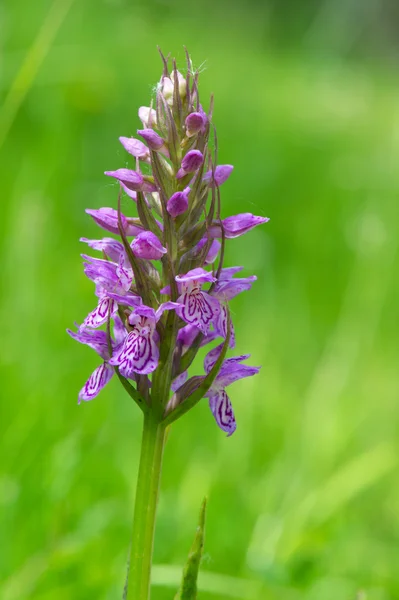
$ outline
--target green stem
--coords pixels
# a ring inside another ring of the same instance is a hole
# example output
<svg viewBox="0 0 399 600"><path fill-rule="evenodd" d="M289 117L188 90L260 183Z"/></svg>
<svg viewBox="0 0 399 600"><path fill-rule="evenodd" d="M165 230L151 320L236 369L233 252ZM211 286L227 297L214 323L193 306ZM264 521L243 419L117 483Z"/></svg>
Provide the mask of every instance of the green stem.
<svg viewBox="0 0 399 600"><path fill-rule="evenodd" d="M156 512L161 473L162 461L165 438L165 427L156 411L150 410L144 416L144 420L141 451L136 493L133 526L129 580L127 596L128 600L148 600L150 596L150 582Z"/></svg>

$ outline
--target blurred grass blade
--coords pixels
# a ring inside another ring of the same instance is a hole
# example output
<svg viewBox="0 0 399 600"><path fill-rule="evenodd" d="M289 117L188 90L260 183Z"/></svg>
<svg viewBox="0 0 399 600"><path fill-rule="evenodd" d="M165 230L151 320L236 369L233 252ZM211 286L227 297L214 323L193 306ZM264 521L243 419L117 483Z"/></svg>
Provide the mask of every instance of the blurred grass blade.
<svg viewBox="0 0 399 600"><path fill-rule="evenodd" d="M175 600L197 600L197 585L198 573L204 545L205 526L206 508L207 500L205 496L201 506L199 521L194 540L190 550L186 564L184 568L181 586L179 591L175 597Z"/></svg>
<svg viewBox="0 0 399 600"><path fill-rule="evenodd" d="M55 0L50 8L48 13L33 43L29 49L23 62L14 79L6 97L0 113L0 148L5 140L19 109L32 85L39 70L51 47L55 37L58 31L65 19L72 5L74 0Z"/></svg>

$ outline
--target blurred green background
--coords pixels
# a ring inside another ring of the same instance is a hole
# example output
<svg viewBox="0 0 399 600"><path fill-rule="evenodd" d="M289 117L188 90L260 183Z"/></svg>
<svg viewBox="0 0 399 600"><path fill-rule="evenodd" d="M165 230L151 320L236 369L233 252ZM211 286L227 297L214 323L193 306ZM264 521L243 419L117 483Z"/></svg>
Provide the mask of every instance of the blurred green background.
<svg viewBox="0 0 399 600"><path fill-rule="evenodd" d="M200 585L200 599L383 600L399 598L398 277L398 157L399 153L398 4L371 0L184 2L108 0L39 0L35 2L5 0L0 4L1 338L0 599L5 600L121 599L129 541L142 416L115 379L95 401L77 407L77 392L98 362L95 353L68 338L65 329L82 320L94 305L93 286L82 274L80 236L97 237L99 231L84 213L84 207L115 206L115 190L102 171L126 166L127 158L117 136L135 134L138 106L147 104L162 70L156 46L173 53L184 68L183 43L189 47L195 66L202 65L201 88L203 102L214 91L220 162L234 163L235 171L222 190L223 216L248 211L272 218L269 224L227 244L227 265L245 264L245 274L259 276L252 290L232 302L238 352L252 352L251 364L263 364L260 376L235 384L230 390L239 428L229 440L217 429L205 401L172 428L167 444L155 546L153 600L172 599L194 532L202 496L210 496L206 542Z"/></svg>

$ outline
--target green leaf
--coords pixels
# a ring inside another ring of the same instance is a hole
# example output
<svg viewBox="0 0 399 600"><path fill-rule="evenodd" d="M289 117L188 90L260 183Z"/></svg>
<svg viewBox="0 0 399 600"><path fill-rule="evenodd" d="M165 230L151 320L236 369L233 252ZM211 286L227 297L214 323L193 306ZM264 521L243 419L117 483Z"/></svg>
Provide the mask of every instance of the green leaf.
<svg viewBox="0 0 399 600"><path fill-rule="evenodd" d="M180 589L176 595L175 600L197 600L197 582L200 563L202 557L204 542L207 498L205 497L201 506L199 521L193 543L190 550L186 564L184 568Z"/></svg>

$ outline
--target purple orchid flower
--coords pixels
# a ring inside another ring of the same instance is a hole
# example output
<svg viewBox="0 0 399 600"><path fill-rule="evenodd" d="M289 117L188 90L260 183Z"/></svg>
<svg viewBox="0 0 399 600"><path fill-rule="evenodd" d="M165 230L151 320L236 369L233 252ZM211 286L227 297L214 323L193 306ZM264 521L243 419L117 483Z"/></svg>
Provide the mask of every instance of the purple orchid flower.
<svg viewBox="0 0 399 600"><path fill-rule="evenodd" d="M132 328L119 352L115 354L109 362L111 365L118 366L121 374L125 377L129 378L133 376L133 373L144 374L150 374L157 368L159 359L159 350L158 346L159 338L158 334L156 330L156 325L165 310L169 310L176 309L178 305L173 302L166 302L159 307L157 311L147 306L143 305L136 308L130 315L128 320Z"/></svg>
<svg viewBox="0 0 399 600"><path fill-rule="evenodd" d="M190 192L190 187L186 187L183 191L179 191L174 193L169 199L167 203L167 210L170 215L174 218L182 214L187 210L189 202L188 196Z"/></svg>
<svg viewBox="0 0 399 600"><path fill-rule="evenodd" d="M213 176L212 170L208 171L203 177L203 182L209 183L211 187L220 186L229 178L234 168L232 165L224 165L220 165L216 166Z"/></svg>
<svg viewBox="0 0 399 600"><path fill-rule="evenodd" d="M187 323L196 326L202 333L207 334L209 330L210 324L214 322L220 312L220 304L218 300L200 289L205 282L213 282L217 279L210 273L201 268L190 270L187 274L178 275L175 278L180 288L181 294L177 301L180 305L176 309L177 314Z"/></svg>
<svg viewBox="0 0 399 600"><path fill-rule="evenodd" d="M251 355L247 354L225 360L222 365L211 387L205 395L208 399L210 408L218 426L230 436L236 429L236 422L232 406L229 398L225 390L227 386L240 379L255 375L259 372L260 367L252 367L240 363L244 360L248 359ZM204 369L208 374L220 354L221 345L211 351L206 357L204 363Z"/></svg>
<svg viewBox="0 0 399 600"><path fill-rule="evenodd" d="M100 298L97 307L91 311L82 324L80 328L97 328L106 323L109 315L114 316L118 309L118 302L128 306L135 306L142 303L141 297L136 294L130 292L133 277L131 269L124 266L124 254L121 254L119 264L107 260L94 258L86 255L81 255L84 259L84 271L87 277L96 283L96 295Z"/></svg>
<svg viewBox="0 0 399 600"><path fill-rule="evenodd" d="M137 236L134 240L131 245L132 250L135 255L140 258L151 260L161 259L163 255L167 252L167 248L163 247L161 243L156 235L150 231L144 231Z"/></svg>
<svg viewBox="0 0 399 600"><path fill-rule="evenodd" d="M205 259L205 264L213 264L217 257L219 253L221 247L221 243L217 239L213 239L208 251L207 255ZM208 237L203 237L198 243L195 248L195 255L198 255L202 249L208 241Z"/></svg>
<svg viewBox="0 0 399 600"><path fill-rule="evenodd" d="M112 177L116 179L123 184L128 188L133 191L140 191L149 192L156 191L156 186L145 178L142 174L137 171L132 170L124 168L121 168L114 171L106 171L105 175Z"/></svg>
<svg viewBox="0 0 399 600"><path fill-rule="evenodd" d="M222 269L219 279L211 293L219 300L221 306L221 310L214 324L215 330L221 337L226 338L227 334L228 315L227 310L227 302L239 294L250 289L253 283L258 278L255 276L251 276L244 278L239 278L233 279L233 275L243 269L243 267L230 267L232 268ZM232 322L229 346L235 348L235 332Z"/></svg>
<svg viewBox="0 0 399 600"><path fill-rule="evenodd" d="M111 379L114 373L114 368L109 364L110 356L107 334L103 331L98 331L86 330L75 332L67 329L67 333L74 339L81 343L89 346L95 350L99 356L103 359L103 363L95 369L79 393L78 401L79 405L82 400L89 401L96 397L99 393ZM111 339L111 347L113 351L119 348L125 338L127 333L120 318L115 315L114 322L114 339Z"/></svg>
<svg viewBox="0 0 399 600"><path fill-rule="evenodd" d="M99 209L86 209L86 213L90 215L99 226L109 232L119 235L118 218L118 212L111 208L103 207ZM143 231L143 227L131 224L125 216L121 213L121 219L122 225L127 236L133 236Z"/></svg>
<svg viewBox="0 0 399 600"><path fill-rule="evenodd" d="M257 216L250 213L244 213L235 215L222 220L222 223L226 239L232 239L243 235L251 230L258 225L268 222L269 218ZM220 224L215 223L209 228L208 233L211 238L222 238L222 229Z"/></svg>
<svg viewBox="0 0 399 600"><path fill-rule="evenodd" d="M191 112L186 118L185 122L186 132L186 136L191 137L195 135L201 131L203 131L206 124L206 116L199 112Z"/></svg>
<svg viewBox="0 0 399 600"><path fill-rule="evenodd" d="M201 166L204 160L203 153L199 150L189 150L182 160L181 167L176 175L177 179L183 178L186 174L194 172Z"/></svg>
<svg viewBox="0 0 399 600"><path fill-rule="evenodd" d="M121 254L124 254L124 248L122 243L112 238L104 238L100 240L93 240L83 237L79 240L86 243L87 243L89 247L104 253L114 262L119 262Z"/></svg>
<svg viewBox="0 0 399 600"><path fill-rule="evenodd" d="M145 128L147 129L137 130L137 132L146 142L151 150L156 151L162 149L160 148L165 148L165 141L160 135L150 128Z"/></svg>
<svg viewBox="0 0 399 600"><path fill-rule="evenodd" d="M145 162L149 162L150 158L150 154L149 150L145 144L139 140L132 137L131 138L120 136L119 140L127 152L136 158Z"/></svg>

